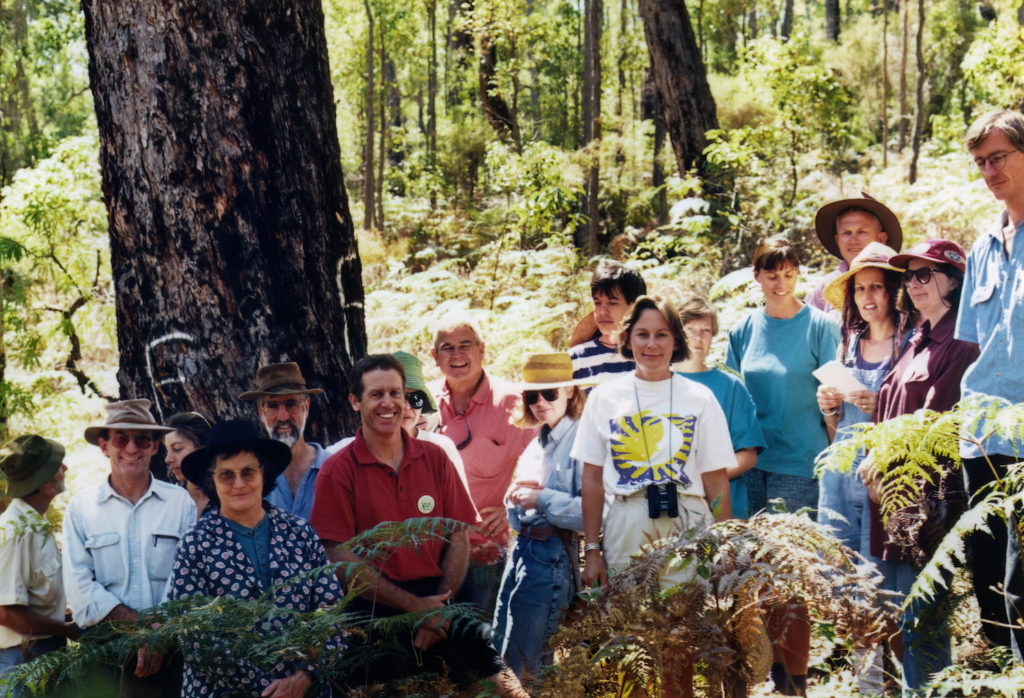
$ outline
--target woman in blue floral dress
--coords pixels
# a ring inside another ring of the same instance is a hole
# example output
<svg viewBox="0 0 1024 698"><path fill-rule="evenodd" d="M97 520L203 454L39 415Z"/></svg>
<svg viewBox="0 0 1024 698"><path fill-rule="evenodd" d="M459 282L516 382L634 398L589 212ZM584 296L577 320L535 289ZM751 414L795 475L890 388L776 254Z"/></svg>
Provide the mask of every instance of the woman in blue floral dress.
<svg viewBox="0 0 1024 698"><path fill-rule="evenodd" d="M173 600L195 596L257 599L274 586L273 603L279 608L301 613L332 605L341 597L334 576L328 572L312 575L307 573L328 563L315 531L304 521L262 501L273 485L290 460L290 449L282 443L262 438L256 425L239 419L214 426L207 446L188 455L182 463L182 472L209 495L212 509L181 540L173 569L170 596ZM330 687L316 677L312 666L286 659L266 667L234 653L226 640L218 653L217 638L208 633L185 639L185 667L182 698L221 696L296 698L303 696L330 696ZM252 633L264 637L285 632L293 616L289 614L275 614L257 622ZM337 649L340 643L334 640L324 650Z"/></svg>

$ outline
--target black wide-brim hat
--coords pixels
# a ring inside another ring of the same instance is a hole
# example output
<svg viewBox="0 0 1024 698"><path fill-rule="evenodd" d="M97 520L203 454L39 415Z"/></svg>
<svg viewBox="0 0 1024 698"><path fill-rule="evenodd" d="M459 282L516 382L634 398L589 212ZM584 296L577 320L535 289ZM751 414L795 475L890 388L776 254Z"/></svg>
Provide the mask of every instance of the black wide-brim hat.
<svg viewBox="0 0 1024 698"><path fill-rule="evenodd" d="M182 473L191 483L201 486L205 475L211 468L217 455L229 452L248 451L257 455L263 466L265 480L273 481L282 473L289 464L292 456L291 449L284 443L263 437L259 428L256 424L244 419L236 419L215 424L210 432L205 446L192 452L183 459L181 466Z"/></svg>

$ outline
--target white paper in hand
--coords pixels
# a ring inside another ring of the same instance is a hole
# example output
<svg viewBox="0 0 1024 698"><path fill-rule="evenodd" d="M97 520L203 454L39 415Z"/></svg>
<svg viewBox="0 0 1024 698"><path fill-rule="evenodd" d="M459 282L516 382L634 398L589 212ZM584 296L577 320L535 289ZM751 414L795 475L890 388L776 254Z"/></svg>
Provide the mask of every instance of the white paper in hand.
<svg viewBox="0 0 1024 698"><path fill-rule="evenodd" d="M848 395L852 392L867 390L865 386L857 380L849 369L837 360L832 360L811 373L825 386L836 389L844 395Z"/></svg>

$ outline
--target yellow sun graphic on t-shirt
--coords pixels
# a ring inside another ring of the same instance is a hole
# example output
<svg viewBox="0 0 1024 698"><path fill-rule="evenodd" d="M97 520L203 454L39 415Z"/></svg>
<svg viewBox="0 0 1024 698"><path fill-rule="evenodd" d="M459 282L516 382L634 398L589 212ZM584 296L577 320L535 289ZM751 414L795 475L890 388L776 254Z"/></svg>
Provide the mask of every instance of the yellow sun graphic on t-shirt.
<svg viewBox="0 0 1024 698"><path fill-rule="evenodd" d="M611 449L614 466L619 476L619 484L632 486L673 481L687 485L691 483L683 470L690 453L696 419L692 416L658 415L644 410L638 414L625 416L612 421ZM666 448L671 448L672 452L663 457Z"/></svg>

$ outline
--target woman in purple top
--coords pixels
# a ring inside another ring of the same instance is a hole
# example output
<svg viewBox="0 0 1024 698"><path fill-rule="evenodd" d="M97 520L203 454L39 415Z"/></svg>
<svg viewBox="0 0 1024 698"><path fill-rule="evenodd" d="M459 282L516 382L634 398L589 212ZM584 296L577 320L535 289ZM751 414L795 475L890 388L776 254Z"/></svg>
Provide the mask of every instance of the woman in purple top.
<svg viewBox="0 0 1024 698"><path fill-rule="evenodd" d="M959 401L962 374L978 357L978 346L953 337L965 266L965 253L958 243L944 240L928 240L889 260L892 265L906 269L898 305L902 310L917 309L923 322L880 389L873 421L880 422L923 409L947 411ZM891 589L906 594L958 513L957 506L963 502L962 479L949 466L938 484L926 486L918 506L891 514L883 527L879 501L884 503L871 457L860 467L871 494L871 552L889 563L885 583ZM947 614L942 610L947 593L941 589L931 601L912 604L902 620L904 685L915 690L927 684L930 675L948 665L951 660Z"/></svg>

